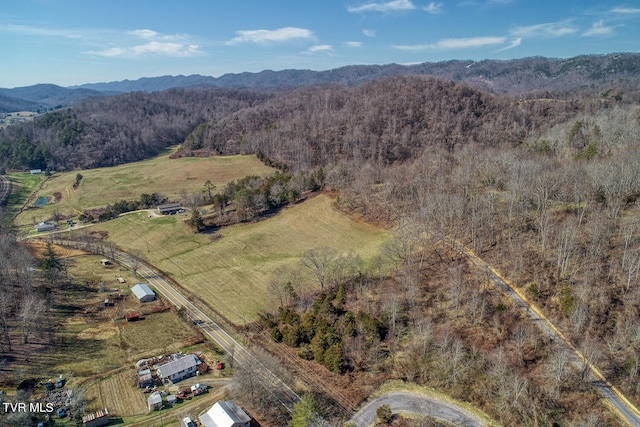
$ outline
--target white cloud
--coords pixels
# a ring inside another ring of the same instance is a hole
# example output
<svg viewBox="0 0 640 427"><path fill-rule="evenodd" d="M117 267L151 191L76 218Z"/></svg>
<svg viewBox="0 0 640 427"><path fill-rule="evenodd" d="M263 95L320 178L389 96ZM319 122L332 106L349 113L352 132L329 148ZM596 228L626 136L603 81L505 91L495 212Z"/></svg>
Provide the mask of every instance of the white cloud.
<svg viewBox="0 0 640 427"><path fill-rule="evenodd" d="M365 36L370 37L372 38L376 36L376 31L374 30L365 29L361 31Z"/></svg>
<svg viewBox="0 0 640 427"><path fill-rule="evenodd" d="M521 45L522 41L522 38L518 37L514 38L512 38L511 43L507 46L497 50L497 52L500 52L512 49Z"/></svg>
<svg viewBox="0 0 640 427"><path fill-rule="evenodd" d="M616 7L611 10L611 12L619 14L640 14L640 8L617 7Z"/></svg>
<svg viewBox="0 0 640 427"><path fill-rule="evenodd" d="M394 46L395 49L409 51L434 50L450 50L488 46L502 44L506 42L506 37L496 37L486 36L488 37L455 38L443 39L433 44L413 45L400 45Z"/></svg>
<svg viewBox="0 0 640 427"><path fill-rule="evenodd" d="M586 36L597 36L608 35L612 33L615 27L605 25L602 19L593 24L589 30L586 31L581 35Z"/></svg>
<svg viewBox="0 0 640 427"><path fill-rule="evenodd" d="M52 28L36 27L23 25L9 24L0 24L0 32L19 34L30 36L36 36L57 37L70 38L74 39L83 38L83 34L77 31L64 29Z"/></svg>
<svg viewBox="0 0 640 427"><path fill-rule="evenodd" d="M198 45L194 43L190 43L188 37L183 35L164 35L152 30L144 29L128 31L125 35L133 36L133 39L126 38L118 42L116 46L110 46L103 49L93 50L84 52L87 54L108 57L129 57L150 56L185 57L196 56L202 54ZM144 43L139 43L141 38Z"/></svg>
<svg viewBox="0 0 640 427"><path fill-rule="evenodd" d="M433 14L437 14L441 13L442 7L442 3L438 3L432 2L428 5L423 7L422 9L427 12Z"/></svg>
<svg viewBox="0 0 640 427"><path fill-rule="evenodd" d="M393 1L381 2L373 2L364 4L360 6L351 6L347 8L348 11L353 13L372 12L386 12L406 10L413 10L416 8L411 0L391 0Z"/></svg>
<svg viewBox="0 0 640 427"><path fill-rule="evenodd" d="M309 48L308 51L309 53L324 52L333 52L333 49L331 45L325 45L316 45Z"/></svg>
<svg viewBox="0 0 640 427"><path fill-rule="evenodd" d="M576 33L577 29L570 24L570 21L559 21L561 22L539 24L528 26L521 26L513 28L510 32L510 34L517 37L530 38L553 37L560 37Z"/></svg>
<svg viewBox="0 0 640 427"><path fill-rule="evenodd" d="M348 47L352 47L357 48L361 47L363 43L358 41L346 41L348 42L344 42L343 44Z"/></svg>
<svg viewBox="0 0 640 427"><path fill-rule="evenodd" d="M280 43L295 40L314 40L314 35L310 30L301 28L291 27L286 27L273 30L247 30L237 31L238 36L232 39L225 44L232 45L243 43L255 43L259 44Z"/></svg>

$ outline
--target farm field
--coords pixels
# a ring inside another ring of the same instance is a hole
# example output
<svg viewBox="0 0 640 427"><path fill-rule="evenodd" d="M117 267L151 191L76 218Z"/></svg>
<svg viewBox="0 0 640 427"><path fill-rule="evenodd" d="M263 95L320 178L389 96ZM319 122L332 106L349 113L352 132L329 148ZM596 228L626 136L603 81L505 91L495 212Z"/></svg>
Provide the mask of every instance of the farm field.
<svg viewBox="0 0 640 427"><path fill-rule="evenodd" d="M44 183L34 199L30 201L30 207L15 219L16 225L25 226L49 219L56 210L62 215L77 216L84 209L102 207L123 199L128 200L139 199L141 194L159 193L170 199L179 199L182 191L190 193L203 191L206 182L211 181L219 190L228 182L250 175L263 175L275 171L261 162L254 156L243 155L203 158L186 158L170 159L168 153L152 159L113 167L61 173L57 173ZM33 208L33 202L40 197L48 199L48 204ZM82 175L79 187L74 190L74 183L78 173Z"/></svg>
<svg viewBox="0 0 640 427"><path fill-rule="evenodd" d="M128 417L143 414L148 411L145 395L138 389L133 386L134 371L130 369L125 370L98 382L92 386L86 394L87 398L91 400L91 404L96 408L108 407L111 413L116 414L122 417Z"/></svg>
<svg viewBox="0 0 640 427"><path fill-rule="evenodd" d="M99 262L101 257L69 253L56 249L61 256L70 255L66 260L70 267L71 284L65 286L65 290L56 295L52 322L53 340L57 345L29 351L24 362L16 359L15 370L28 377L52 377L62 374L77 381L98 377L103 373L116 369L127 363L132 363L143 357L176 351L200 341L201 335L186 325L176 312L168 309L161 300L141 305L129 291L129 287L137 282L130 271L121 270L116 266L105 267ZM102 285L106 291L116 292L126 296L110 307L101 307L107 292L99 292ZM143 320L131 322L116 318L122 316L119 312L136 311L142 314ZM33 342L40 342L48 332L42 331L34 336ZM115 277L123 277L127 282L121 285Z"/></svg>
<svg viewBox="0 0 640 427"><path fill-rule="evenodd" d="M332 199L326 195L319 195L301 203L287 207L275 216L254 223L234 225L221 230L222 238L213 242L209 234L193 234L183 222L189 217L185 214L158 218L149 218L143 214L126 215L114 220L91 227L91 232L101 231L109 234L107 241L112 242L126 250L132 250L173 277L182 285L236 324L255 320L259 312L272 307L277 301L270 293L269 285L281 268L297 267L304 251L316 248L330 247L342 254L352 252L360 256L366 264L379 253L381 245L388 239L390 233L377 227L353 219L334 208ZM313 286L314 281L309 275L303 275L305 286ZM77 233L87 232L80 229Z"/></svg>
<svg viewBox="0 0 640 427"><path fill-rule="evenodd" d="M11 181L12 185L12 189L7 202L7 211L12 216L18 215L25 201L29 199L30 195L37 190L40 185L46 178L44 174L33 175L29 173L19 172L10 172L6 175Z"/></svg>

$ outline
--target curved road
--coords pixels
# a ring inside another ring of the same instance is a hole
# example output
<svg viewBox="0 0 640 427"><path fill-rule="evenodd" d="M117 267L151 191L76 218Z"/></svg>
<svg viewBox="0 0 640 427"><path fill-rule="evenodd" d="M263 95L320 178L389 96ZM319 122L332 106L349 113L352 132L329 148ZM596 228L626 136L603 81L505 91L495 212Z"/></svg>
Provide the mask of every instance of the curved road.
<svg viewBox="0 0 640 427"><path fill-rule="evenodd" d="M466 410L462 408L446 402L431 397L405 392L390 392L379 397L364 405L350 420L358 427L368 427L374 425L376 418L376 412L379 407L383 405L389 405L393 413L403 413L420 414L447 423L455 425L474 427L484 427L489 425L486 421Z"/></svg>
<svg viewBox="0 0 640 427"><path fill-rule="evenodd" d="M109 253L115 261L138 271L150 284L154 286L175 306L184 309L205 334L213 340L238 363L252 366L258 374L259 379L267 390L279 390L274 395L290 412L294 404L300 400L299 396L289 387L271 372L200 309L166 281L155 271L141 261L122 251L110 249ZM640 412L617 388L613 386L593 364L546 318L539 309L505 278L468 248L455 241L449 241L455 249L467 256L474 264L488 273L495 284L519 306L534 322L543 333L556 341L558 345L564 346L572 356L572 363L580 370L588 370L593 384L601 393L612 410L629 425L640 427ZM90 249L87 243L63 241L62 245L79 246L85 250ZM419 410L424 407L417 403L411 407Z"/></svg>

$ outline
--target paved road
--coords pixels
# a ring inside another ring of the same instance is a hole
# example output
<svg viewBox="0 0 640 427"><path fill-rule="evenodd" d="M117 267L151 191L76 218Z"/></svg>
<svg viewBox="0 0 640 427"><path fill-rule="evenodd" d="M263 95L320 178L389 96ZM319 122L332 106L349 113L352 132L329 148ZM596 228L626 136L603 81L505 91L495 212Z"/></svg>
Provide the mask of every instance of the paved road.
<svg viewBox="0 0 640 427"><path fill-rule="evenodd" d="M377 409L383 405L389 405L393 413L404 413L424 415L434 419L454 425L474 427L483 427L488 425L485 421L461 407L431 397L405 392L392 392L381 396L367 403L349 420L359 427L367 427L372 426L375 422Z"/></svg>
<svg viewBox="0 0 640 427"><path fill-rule="evenodd" d="M615 387L606 379L596 366L592 365L576 347L549 321L547 317L514 286L492 267L480 258L471 250L455 242L449 242L458 250L465 255L477 266L489 274L493 282L523 310L534 322L543 333L554 340L559 346L563 346L571 356L571 362L581 371L587 369L591 376L592 384L598 389L610 406L628 425L640 427L640 411Z"/></svg>
<svg viewBox="0 0 640 427"><path fill-rule="evenodd" d="M142 261L122 251L110 248L103 255L113 258L113 260L126 267L133 269L161 293L165 298L179 309L183 309L189 318L202 330L203 334L217 343L226 353L232 357L234 364L250 366L258 379L262 383L266 390L270 390L275 398L289 411L293 410L293 405L300 400L299 396L285 383L276 376L236 340L226 332L193 302L188 299L163 278L158 272ZM77 247L91 252L91 246L82 242L63 241L55 241L55 243L62 245Z"/></svg>

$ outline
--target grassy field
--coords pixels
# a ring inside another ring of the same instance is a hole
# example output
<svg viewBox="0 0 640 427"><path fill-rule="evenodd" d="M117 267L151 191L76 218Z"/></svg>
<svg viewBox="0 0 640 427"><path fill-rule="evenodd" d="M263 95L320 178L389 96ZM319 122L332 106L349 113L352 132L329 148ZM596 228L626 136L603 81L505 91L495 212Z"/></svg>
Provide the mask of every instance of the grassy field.
<svg viewBox="0 0 640 427"><path fill-rule="evenodd" d="M13 172L9 172L7 175L12 183L12 189L8 201L7 207L8 213L12 216L17 215L25 202L34 191L36 191L39 186L46 178L44 174L33 175L29 173Z"/></svg>
<svg viewBox="0 0 640 427"><path fill-rule="evenodd" d="M30 225L50 218L55 210L64 215L76 215L89 208L101 207L122 199L130 200L137 199L144 193L159 193L170 199L179 199L183 190L192 193L204 190L205 182L209 180L219 189L230 181L250 175L263 175L275 171L262 163L254 156L226 156L222 157L169 159L169 153L156 158L109 168L101 168L63 173L57 173L44 183L36 197L46 197L49 203L43 206L30 208L17 217L16 224L22 226ZM78 188L74 190L73 185L79 172L83 177Z"/></svg>
<svg viewBox="0 0 640 427"><path fill-rule="evenodd" d="M269 294L269 284L281 266L296 267L303 252L312 248L331 247L342 253L355 252L366 262L379 253L380 246L389 238L388 232L363 222L356 221L335 209L331 197L320 195L301 203L288 207L275 216L256 223L241 224L225 228L221 231L222 238L212 242L208 234L194 234L183 224L187 214L158 218L150 218L141 214L127 215L115 220L93 226L92 231L108 231L108 240L126 249L131 249L172 276L183 286L204 300L230 320L238 324L255 319L259 311L274 307L275 299ZM310 287L313 281L307 277L307 283Z"/></svg>
<svg viewBox="0 0 640 427"><path fill-rule="evenodd" d="M78 378L89 377L118 368L125 363L132 363L141 358L178 350L200 340L201 336L185 324L174 311L152 312L165 306L161 300L142 305L130 294L129 287L137 282L131 273L116 266L104 267L100 262L101 256L73 256L67 259L72 277L72 284L67 286L64 292L56 297L55 339L58 345L29 356L27 364L23 367L25 376L41 376L63 374ZM115 291L126 296L112 307L102 307L101 302L106 298L107 292L100 292L102 282L104 290ZM144 320L130 323L119 319L118 312L136 311L143 313ZM116 277L123 277L127 282L121 285Z"/></svg>

